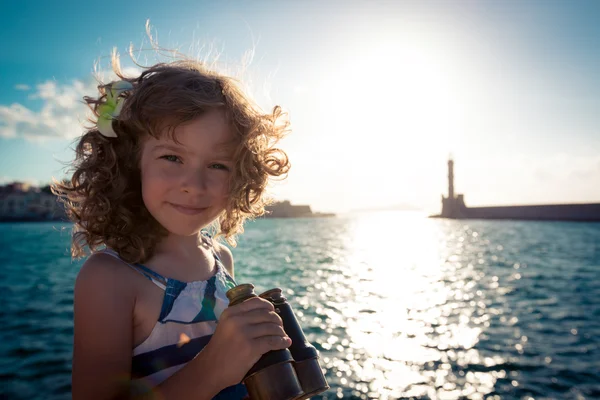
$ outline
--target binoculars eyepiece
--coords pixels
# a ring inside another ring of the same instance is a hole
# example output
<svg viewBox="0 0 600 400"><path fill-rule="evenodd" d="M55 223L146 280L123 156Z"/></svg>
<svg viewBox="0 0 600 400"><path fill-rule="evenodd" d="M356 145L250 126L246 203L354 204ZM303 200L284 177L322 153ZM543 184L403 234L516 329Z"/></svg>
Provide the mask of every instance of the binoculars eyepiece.
<svg viewBox="0 0 600 400"><path fill-rule="evenodd" d="M282 319L285 332L292 340L292 344L288 349L271 351L265 353L246 375L243 381L252 400L303 400L323 392L329 388L318 361L318 352L307 340L290 305L279 288L274 288L263 293L258 296L271 302ZM253 284L243 284L230 289L226 294L230 301L229 306L236 305L251 297L256 297Z"/></svg>

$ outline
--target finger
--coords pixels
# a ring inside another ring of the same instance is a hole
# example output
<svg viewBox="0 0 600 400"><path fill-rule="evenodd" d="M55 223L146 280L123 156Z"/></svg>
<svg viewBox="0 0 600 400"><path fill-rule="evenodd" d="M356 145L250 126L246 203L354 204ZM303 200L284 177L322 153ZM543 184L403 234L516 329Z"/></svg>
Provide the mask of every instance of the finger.
<svg viewBox="0 0 600 400"><path fill-rule="evenodd" d="M230 315L244 314L256 309L266 309L270 311L274 311L274 305L267 300L257 297L253 297L239 304L229 307L228 308Z"/></svg>
<svg viewBox="0 0 600 400"><path fill-rule="evenodd" d="M242 315L236 316L241 319L242 323L249 324L272 323L282 326L283 322L281 318L278 314L273 311L268 311L264 309L256 309L246 313Z"/></svg>
<svg viewBox="0 0 600 400"><path fill-rule="evenodd" d="M281 350L287 348L291 345L291 340L289 337L275 336L265 336L255 339L256 347L258 351L262 354L272 350Z"/></svg>
<svg viewBox="0 0 600 400"><path fill-rule="evenodd" d="M272 323L262 323L247 327L246 331L249 337L253 339L264 337L274 336L287 337L287 335L282 326Z"/></svg>

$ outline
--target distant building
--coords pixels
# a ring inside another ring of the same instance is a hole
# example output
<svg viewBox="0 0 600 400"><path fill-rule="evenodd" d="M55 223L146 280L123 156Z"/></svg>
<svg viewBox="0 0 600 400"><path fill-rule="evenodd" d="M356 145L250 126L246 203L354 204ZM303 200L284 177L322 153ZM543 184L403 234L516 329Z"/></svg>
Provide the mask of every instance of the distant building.
<svg viewBox="0 0 600 400"><path fill-rule="evenodd" d="M264 217L269 218L291 218L314 217L329 217L334 216L334 214L324 213L313 213L310 206L306 205L292 205L289 201L285 201L277 202L269 206L265 207L266 212Z"/></svg>
<svg viewBox="0 0 600 400"><path fill-rule="evenodd" d="M13 182L8 184L0 186L0 194L7 193L20 193L27 192L31 189L31 185L29 183L21 182Z"/></svg>
<svg viewBox="0 0 600 400"><path fill-rule="evenodd" d="M29 204L29 211L35 215L40 217L44 219L54 219L59 213L63 209L57 201L57 197L55 195L43 192L39 192L34 196Z"/></svg>
<svg viewBox="0 0 600 400"><path fill-rule="evenodd" d="M21 218L29 216L29 204L32 200L35 194L27 192L14 192L10 193L6 193L0 194L0 218Z"/></svg>
<svg viewBox="0 0 600 400"><path fill-rule="evenodd" d="M0 186L0 221L34 221L63 219L65 215L62 205L57 201L57 197L49 192L49 190L43 190L22 182L15 182L7 185Z"/></svg>

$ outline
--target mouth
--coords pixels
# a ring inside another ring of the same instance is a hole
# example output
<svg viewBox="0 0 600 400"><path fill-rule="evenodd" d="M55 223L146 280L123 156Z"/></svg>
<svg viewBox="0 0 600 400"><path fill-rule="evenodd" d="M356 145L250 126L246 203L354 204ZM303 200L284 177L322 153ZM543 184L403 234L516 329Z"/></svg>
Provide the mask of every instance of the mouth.
<svg viewBox="0 0 600 400"><path fill-rule="evenodd" d="M207 209L207 208L194 207L175 204L173 203L167 203L177 210L182 213L188 215L195 215L200 213Z"/></svg>

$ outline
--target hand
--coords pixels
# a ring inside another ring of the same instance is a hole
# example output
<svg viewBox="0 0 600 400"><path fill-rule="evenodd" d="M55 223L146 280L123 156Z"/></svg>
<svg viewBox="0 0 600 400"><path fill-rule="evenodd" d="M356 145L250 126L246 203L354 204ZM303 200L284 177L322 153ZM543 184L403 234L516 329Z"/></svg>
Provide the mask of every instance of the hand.
<svg viewBox="0 0 600 400"><path fill-rule="evenodd" d="M228 307L221 315L215 333L203 351L205 351L214 357L216 368L222 368L218 375L224 388L239 383L254 364L259 360L261 356L269 351L285 349L291 345L291 340L285 333L282 320L274 310L274 306L268 301L258 297L254 297L234 306Z"/></svg>

